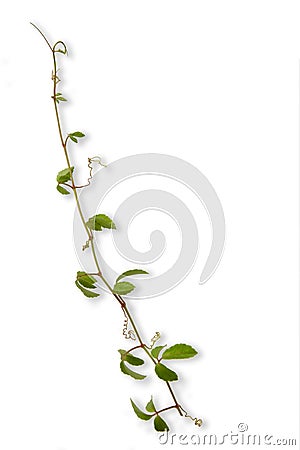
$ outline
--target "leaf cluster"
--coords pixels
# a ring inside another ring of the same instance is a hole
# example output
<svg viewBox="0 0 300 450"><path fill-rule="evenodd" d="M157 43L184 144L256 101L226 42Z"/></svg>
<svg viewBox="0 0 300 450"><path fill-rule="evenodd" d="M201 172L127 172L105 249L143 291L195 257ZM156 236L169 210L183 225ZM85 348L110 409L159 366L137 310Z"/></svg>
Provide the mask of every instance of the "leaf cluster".
<svg viewBox="0 0 300 450"><path fill-rule="evenodd" d="M63 195L68 195L69 193L69 191L64 188L61 184L64 184L71 180L74 169L74 166L70 167L69 169L69 167L58 172L58 173L56 177L57 184L58 182L56 189Z"/></svg>
<svg viewBox="0 0 300 450"><path fill-rule="evenodd" d="M59 92L55 94L54 98L56 102L57 103L59 104L61 102L66 102L67 100L66 98L62 96L62 93L59 93Z"/></svg>
<svg viewBox="0 0 300 450"><path fill-rule="evenodd" d="M85 134L79 131L74 131L76 132L70 133L69 132L68 136L73 142L78 143L78 139L76 138L81 138L85 137Z"/></svg>
<svg viewBox="0 0 300 450"><path fill-rule="evenodd" d="M134 403L132 399L131 400L131 404L134 411L138 418L148 421L154 417L153 426L154 424L154 429L159 432L169 431L169 428L167 424L162 418L156 410L153 400L152 396L150 400L147 404L145 408L148 412L152 413L154 414L148 414L144 412Z"/></svg>
<svg viewBox="0 0 300 450"><path fill-rule="evenodd" d="M75 284L80 291L87 297L90 298L94 298L99 296L101 294L91 291L96 288L95 283L96 283L96 279L92 276L82 271L78 271L77 274L76 281L75 279Z"/></svg>
<svg viewBox="0 0 300 450"><path fill-rule="evenodd" d="M159 356L163 349L167 345L154 347L151 351L151 355L152 355L155 361L155 372L158 377L163 380L167 382L172 382L178 380L178 375L171 369L161 362L161 360L174 360L191 358L195 356L197 352L192 346L185 344L179 343L181 344L176 344L168 348ZM130 352L126 352L125 350L119 350L121 357L121 368L122 372L136 379L143 380L146 376L132 371L131 369L127 370L127 366L125 364L125 360L130 364L137 366L138 365L142 365L144 361L131 355ZM140 362L137 365L137 360Z"/></svg>
<svg viewBox="0 0 300 450"><path fill-rule="evenodd" d="M130 276L142 274L148 274L148 272L144 270L138 269L133 269L124 272L120 275L117 278L114 285L113 290L114 293L120 295L125 295L131 292L135 289L135 287L132 283L125 281L120 281L123 279Z"/></svg>

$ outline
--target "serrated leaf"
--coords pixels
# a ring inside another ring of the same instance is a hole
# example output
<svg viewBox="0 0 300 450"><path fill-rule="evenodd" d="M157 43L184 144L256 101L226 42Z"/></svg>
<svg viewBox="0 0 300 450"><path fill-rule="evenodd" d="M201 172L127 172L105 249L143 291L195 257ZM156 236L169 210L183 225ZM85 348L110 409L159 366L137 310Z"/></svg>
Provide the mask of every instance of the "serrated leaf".
<svg viewBox="0 0 300 450"><path fill-rule="evenodd" d="M61 193L63 195L69 195L70 193L70 192L58 184L56 187L57 191Z"/></svg>
<svg viewBox="0 0 300 450"><path fill-rule="evenodd" d="M114 285L113 292L114 293L121 295L125 295L129 293L135 289L135 287L132 283L126 282L119 282Z"/></svg>
<svg viewBox="0 0 300 450"><path fill-rule="evenodd" d="M80 284L76 279L75 283L76 285L86 297L93 298L100 296L98 295L100 294L96 293L84 288L84 287L80 285Z"/></svg>
<svg viewBox="0 0 300 450"><path fill-rule="evenodd" d="M159 354L164 347L166 347L166 345L162 345L164 346L158 346L153 348L151 351L152 356L157 359L159 355Z"/></svg>
<svg viewBox="0 0 300 450"><path fill-rule="evenodd" d="M77 271L77 277L84 277L91 283L96 283L97 280L96 279L93 275L87 274L86 272L82 271Z"/></svg>
<svg viewBox="0 0 300 450"><path fill-rule="evenodd" d="M128 368L124 362L125 361L121 361L120 365L121 371L125 374L130 376L135 379L140 380L146 378L146 375L138 374L140 373L135 372Z"/></svg>
<svg viewBox="0 0 300 450"><path fill-rule="evenodd" d="M135 366L139 366L144 364L144 360L135 356L130 353L129 353L124 350L120 349L121 350L118 350L121 355L122 359L122 361L126 361L130 364Z"/></svg>
<svg viewBox="0 0 300 450"><path fill-rule="evenodd" d="M148 272L140 269L133 269L124 272L116 279L116 283L122 279L129 276L141 274L148 274Z"/></svg>
<svg viewBox="0 0 300 450"><path fill-rule="evenodd" d="M156 431L160 432L169 431L169 428L166 422L158 415L157 415L154 420L154 427Z"/></svg>
<svg viewBox="0 0 300 450"><path fill-rule="evenodd" d="M69 136L71 136L81 138L85 137L85 133L84 135L83 133L79 131L75 131L75 132L69 134Z"/></svg>
<svg viewBox="0 0 300 450"><path fill-rule="evenodd" d="M102 231L102 228L115 229L116 229L116 227L113 221L107 216L103 214L99 214L90 218L86 224L91 230L100 231Z"/></svg>
<svg viewBox="0 0 300 450"><path fill-rule="evenodd" d="M58 183L64 183L70 180L71 178L71 176L74 170L74 169L73 165L70 169L68 168L64 169L59 172L58 173L56 179Z"/></svg>
<svg viewBox="0 0 300 450"><path fill-rule="evenodd" d="M152 396L149 402L148 402L146 406L146 410L149 412L154 412L156 411L153 401Z"/></svg>
<svg viewBox="0 0 300 450"><path fill-rule="evenodd" d="M137 406L133 401L134 400L130 399L133 409L135 413L140 419L145 420L150 420L152 417L152 415L149 415L140 410Z"/></svg>
<svg viewBox="0 0 300 450"><path fill-rule="evenodd" d="M126 361L130 364L135 366L139 366L144 364L144 360L133 355L129 353L126 356Z"/></svg>
<svg viewBox="0 0 300 450"><path fill-rule="evenodd" d="M194 348L189 345L185 344L176 344L165 350L163 354L162 355L162 359L166 360L175 359L184 359L194 357L197 353L197 352Z"/></svg>
<svg viewBox="0 0 300 450"><path fill-rule="evenodd" d="M88 275L86 272L82 272L78 271L77 274L77 279L80 284L85 287L90 289L94 289L97 287L93 285L96 283L96 279L92 276Z"/></svg>
<svg viewBox="0 0 300 450"><path fill-rule="evenodd" d="M160 363L159 363L155 365L155 371L158 377L164 380L165 381L174 381L178 380L178 377L176 373L164 365Z"/></svg>

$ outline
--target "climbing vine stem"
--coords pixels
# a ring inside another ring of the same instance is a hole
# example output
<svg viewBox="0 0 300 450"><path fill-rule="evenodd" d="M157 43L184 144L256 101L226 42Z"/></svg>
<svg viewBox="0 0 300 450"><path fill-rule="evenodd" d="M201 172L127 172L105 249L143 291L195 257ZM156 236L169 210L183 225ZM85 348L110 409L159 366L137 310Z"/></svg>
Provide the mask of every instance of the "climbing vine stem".
<svg viewBox="0 0 300 450"><path fill-rule="evenodd" d="M177 374L161 363L161 359L182 359L192 357L197 353L192 347L185 344L177 344L164 351L160 358L159 354L165 346L154 347L155 342L160 338L160 333L156 333L150 346L146 345L142 338L135 321L123 297L125 295L135 288L130 282L119 281L127 276L148 273L139 269L135 269L125 272L118 277L115 285L111 286L102 273L95 248L94 237L94 232L100 231L104 228L115 228L114 223L106 215L98 215L86 220L83 213L77 190L88 186L92 178L92 168L91 163L95 161L102 165L100 157L88 158L89 178L87 184L82 186L75 186L74 171L68 151L68 145L70 141L77 143L79 138L85 137L83 133L78 131L65 135L62 128L59 109L59 103L67 101L58 90L58 85L61 81L58 75L57 54L67 55L67 47L63 41L57 41L53 46L41 30L34 23L30 24L40 33L51 51L53 62L52 78L53 86L53 92L52 97L59 137L66 161L67 168L59 172L57 176L57 190L62 194L66 195L70 193L65 187L70 188L73 193L82 224L86 232L88 238L82 250L90 248L96 268L96 273L77 272L76 285L87 297L96 297L100 295L94 292L96 280L94 277L98 277L104 284L120 306L124 314L125 318L123 334L128 339L137 339L139 344L128 350L119 350L121 357L120 365L122 372L136 379L142 379L146 377L131 370L126 364L130 364L134 366L144 364L143 360L135 356L131 353L140 349L144 351L147 356L155 366L155 371L158 377L164 381L175 404L158 410L155 408L152 397L146 406L146 411L154 413L150 415L143 412L131 401L134 410L139 419L148 420L154 416L154 428L158 431L169 430L168 426L158 414L175 408L180 415L192 419L199 427L202 423L201 419L192 418L180 405L170 382L177 380ZM133 329L128 331L128 321Z"/></svg>

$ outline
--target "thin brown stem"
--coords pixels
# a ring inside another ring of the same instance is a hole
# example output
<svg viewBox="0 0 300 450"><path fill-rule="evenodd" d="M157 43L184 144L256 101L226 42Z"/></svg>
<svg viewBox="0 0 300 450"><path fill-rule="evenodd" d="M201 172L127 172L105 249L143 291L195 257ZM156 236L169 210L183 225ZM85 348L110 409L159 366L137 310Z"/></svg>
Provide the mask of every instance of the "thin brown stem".
<svg viewBox="0 0 300 450"><path fill-rule="evenodd" d="M126 351L125 355L137 349L142 348L142 345L137 345L139 346L136 346Z"/></svg>
<svg viewBox="0 0 300 450"><path fill-rule="evenodd" d="M167 407L160 410L156 411L156 414L162 413L162 412L176 408L176 409L178 408L177 405L172 405L174 406Z"/></svg>
<svg viewBox="0 0 300 450"><path fill-rule="evenodd" d="M166 382L167 386L175 403L175 407L176 407L180 415L183 416L182 412L181 411L180 406L177 401L176 397L173 391L169 382L167 380Z"/></svg>
<svg viewBox="0 0 300 450"><path fill-rule="evenodd" d="M30 23L41 35L47 44L51 51L52 52L53 50L51 45L46 37L42 32L34 23L30 22Z"/></svg>

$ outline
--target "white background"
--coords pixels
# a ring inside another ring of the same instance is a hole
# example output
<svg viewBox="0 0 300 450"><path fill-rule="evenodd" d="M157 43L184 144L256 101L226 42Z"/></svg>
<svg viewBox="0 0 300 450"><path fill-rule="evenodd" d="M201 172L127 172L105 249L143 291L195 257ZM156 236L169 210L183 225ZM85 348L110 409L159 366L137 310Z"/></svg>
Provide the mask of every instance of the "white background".
<svg viewBox="0 0 300 450"><path fill-rule="evenodd" d="M86 178L86 157L102 154L108 163L127 155L146 152L166 153L186 159L204 173L216 189L224 208L227 228L226 250L218 270L207 284L199 286L198 281L210 244L208 219L197 199L192 197L186 200L199 225L200 256L192 272L177 288L159 298L131 302L146 340L158 330L163 334L162 343L187 342L199 348L199 358L173 364L183 380L174 386L180 400L192 414L202 417L205 425L199 429L173 412L165 416L176 434L235 433L240 422L248 423L250 433L272 434L280 438L296 438L298 434L298 109L299 100L300 7L297 1L189 1L132 1L38 2L8 2L2 10L0 67L1 87L1 220L0 389L0 448L4 450L88 450L120 448L130 450L162 448L150 424L136 418L129 404L130 396L142 407L153 394L159 407L164 407L170 400L165 388L153 375L146 382L137 382L120 373L117 349L126 347L121 334L123 314L107 294L98 301L89 301L73 286L74 275L79 268L72 241L73 202L59 195L55 189L55 175L65 165L56 130L51 100L51 54L39 35L28 23L33 21L45 31L52 42L62 38L67 44L71 54L62 61L63 92L70 101L64 108L64 125L69 132L80 128L89 137L72 151L73 160L81 166L81 182ZM132 236L138 248L143 248L147 234L141 239L142 220ZM179 233L161 218L170 246ZM151 215L143 220L150 230L160 227L160 218L155 214L150 228ZM109 203L111 211L122 200L120 191ZM138 186L124 186L123 196L129 195ZM175 194L186 198L185 188L180 185ZM178 442L169 448L182 448Z"/></svg>

